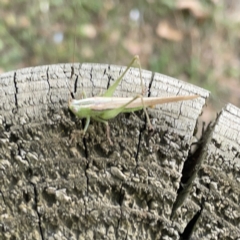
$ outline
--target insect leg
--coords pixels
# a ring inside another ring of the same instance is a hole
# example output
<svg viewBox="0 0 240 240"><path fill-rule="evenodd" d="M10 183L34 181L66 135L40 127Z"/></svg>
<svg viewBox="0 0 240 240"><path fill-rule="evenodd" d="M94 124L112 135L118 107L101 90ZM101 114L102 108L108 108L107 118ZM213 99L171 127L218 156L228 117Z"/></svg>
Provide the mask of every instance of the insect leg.
<svg viewBox="0 0 240 240"><path fill-rule="evenodd" d="M106 128L107 138L110 144L110 145L114 145L113 144L111 140L110 133L110 129L109 125L107 121L95 116L96 117L92 117L93 119L99 122L101 122L105 124L106 126Z"/></svg>
<svg viewBox="0 0 240 240"><path fill-rule="evenodd" d="M105 110L101 113L100 118L104 120L106 120L111 119L115 117L122 112L124 112L124 110L126 107L127 106L137 99L138 98L140 97L138 96L136 96L133 98L125 104L124 104L121 106L117 108L113 109Z"/></svg>
<svg viewBox="0 0 240 240"><path fill-rule="evenodd" d="M142 71L139 56L137 55L136 54L126 69L122 74L114 83L112 86L110 86L103 96L110 97L111 97L122 79L131 66L136 62L139 68L140 77L142 89L142 95L139 95L134 98L126 104L122 106L118 109L110 110L111 111L106 111L106 119L112 118L116 116L129 104L137 98L140 97L142 102L143 109L145 113L149 127L152 129L152 125L151 125L148 113L147 113L145 105L143 100L144 90L142 76ZM105 119L105 116L102 117ZM110 116L113 115L113 117Z"/></svg>
<svg viewBox="0 0 240 240"><path fill-rule="evenodd" d="M144 102L143 97L142 95L138 95L139 98L141 98L141 100L144 112L146 116L149 127L150 130L154 129L153 128L151 123L150 120L149 116L147 112L146 107Z"/></svg>
<svg viewBox="0 0 240 240"><path fill-rule="evenodd" d="M145 104L143 100L143 96L145 92L144 90L142 76L142 72L141 65L140 61L139 56L135 56L136 59L134 60L137 62L139 69L141 83L142 89L142 95L138 95L139 98L140 96L144 112L146 116L148 124L150 129L154 129L153 128L150 122L149 116L146 110Z"/></svg>
<svg viewBox="0 0 240 240"><path fill-rule="evenodd" d="M152 128L152 126L150 122L149 116L146 109L144 101L142 95L137 95L128 102L125 104L124 104L118 108L109 110L105 110L105 111L101 113L100 117L105 120L107 120L115 117L122 112L124 112L124 110L127 106L133 102L138 98L141 98L142 106L142 107L138 109L143 109L145 114L146 114L148 124L151 130ZM137 108L136 110L138 110Z"/></svg>
<svg viewBox="0 0 240 240"><path fill-rule="evenodd" d="M83 132L85 134L88 128L90 121L90 116L88 116L87 118L86 116L86 121Z"/></svg>
<svg viewBox="0 0 240 240"><path fill-rule="evenodd" d="M139 65L139 69L141 69L141 67L139 63L140 63L139 61L139 57L137 54L132 60L120 77L112 84L102 96L105 97L111 97L119 84L122 79L131 66L137 61L138 65ZM141 70L140 72L140 77L141 75Z"/></svg>
<svg viewBox="0 0 240 240"><path fill-rule="evenodd" d="M141 83L142 89L142 95L138 95L139 98L140 96L144 112L146 116L148 124L150 129L152 130L153 128L150 122L149 116L146 110L146 107L143 99L143 95L145 94L143 83L142 76L142 72L140 60L138 56L136 56L136 61L138 65L139 69Z"/></svg>
<svg viewBox="0 0 240 240"><path fill-rule="evenodd" d="M82 98L87 98L85 91L83 89L82 94Z"/></svg>

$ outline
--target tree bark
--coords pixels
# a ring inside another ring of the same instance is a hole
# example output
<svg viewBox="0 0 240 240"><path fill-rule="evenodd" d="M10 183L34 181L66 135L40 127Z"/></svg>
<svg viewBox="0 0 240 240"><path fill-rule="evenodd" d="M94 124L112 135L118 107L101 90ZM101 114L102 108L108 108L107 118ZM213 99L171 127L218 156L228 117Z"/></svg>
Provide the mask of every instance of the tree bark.
<svg viewBox="0 0 240 240"><path fill-rule="evenodd" d="M240 236L240 216L239 201L240 161L239 148L240 110L231 105L227 105L203 135L194 152L190 151L191 143L196 140L195 133L198 118L209 94L206 90L160 74L147 71L142 72L146 94L150 96L165 96L199 94L199 98L194 100L161 105L148 110L154 131L147 130L144 114L140 112L133 114L122 114L109 121L112 146L107 141L105 124L92 122L85 136L79 135L79 130L83 129L85 121L79 119L68 111L68 101L69 97L80 98L83 90L90 97L101 94L124 71L125 67L99 64L61 64L23 69L0 75L0 179L1 183L0 198L0 239L191 239L235 239ZM132 68L126 75L116 91L116 96L134 96L142 91L138 69Z"/></svg>

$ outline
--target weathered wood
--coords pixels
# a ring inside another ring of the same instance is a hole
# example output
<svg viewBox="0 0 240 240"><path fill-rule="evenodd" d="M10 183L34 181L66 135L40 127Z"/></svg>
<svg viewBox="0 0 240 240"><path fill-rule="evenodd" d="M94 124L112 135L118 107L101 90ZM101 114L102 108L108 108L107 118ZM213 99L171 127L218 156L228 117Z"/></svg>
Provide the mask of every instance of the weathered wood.
<svg viewBox="0 0 240 240"><path fill-rule="evenodd" d="M230 104L228 104L219 115L212 127L208 130L210 133L208 139L206 140L207 144L202 147L201 164L196 178L194 181L193 186L189 195L189 200L201 207L201 213L198 218L193 235L196 239L240 239L240 164L240 109Z"/></svg>
<svg viewBox="0 0 240 240"><path fill-rule="evenodd" d="M222 111L215 124L209 129L203 142L192 156L189 151L197 121L209 93L203 89L163 75L143 70L143 77L146 90L152 96L182 95L197 94L202 96L195 100L161 105L148 110L155 129L154 133L145 130L145 119L143 113L131 114L123 114L109 122L114 146L109 146L105 133L105 126L95 122L91 123L85 138L77 137L74 144L70 144L72 133L77 129L81 129L82 122L74 117L68 110L69 86L75 98L79 98L83 89L89 97L103 91L124 71L125 67L97 64L63 64L23 69L0 75L0 181L1 186L0 197L0 238L5 239L48 239L52 238L81 239L175 239L185 238L191 230L196 238L212 239L216 236L234 240L239 234L239 124L239 109L229 105ZM121 96L133 96L137 93L142 93L138 69L131 68L115 94ZM195 230L189 223L195 219ZM180 183L181 177L184 184L181 190ZM187 163L191 166L187 174ZM193 167L191 161L197 162ZM182 178L183 166L185 170Z"/></svg>

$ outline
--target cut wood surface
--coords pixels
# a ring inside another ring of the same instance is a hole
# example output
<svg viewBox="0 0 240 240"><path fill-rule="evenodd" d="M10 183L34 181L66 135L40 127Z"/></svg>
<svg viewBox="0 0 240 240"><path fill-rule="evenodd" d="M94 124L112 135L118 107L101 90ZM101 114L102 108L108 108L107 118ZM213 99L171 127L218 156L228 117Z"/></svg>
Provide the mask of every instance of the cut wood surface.
<svg viewBox="0 0 240 240"><path fill-rule="evenodd" d="M81 98L83 89L88 97L94 96L104 92L120 75L126 67L101 64L61 64L22 69L0 75L0 209L0 239L191 239L237 239L240 235L240 210L239 205L240 159L239 148L240 110L232 105L227 105L204 133L193 152L190 151L191 144L196 141L195 135L198 120L209 94L206 90L161 74L143 70L144 89L147 96L168 96L197 94L201 97L193 100L160 105L148 110L155 131L149 131L146 127L145 117L142 111L132 114L122 114L109 121L113 146L107 141L105 125L92 121L85 136L78 133L83 128L84 120L77 119L68 109L68 97ZM138 69L131 68L117 89L115 96L134 96L142 92Z"/></svg>

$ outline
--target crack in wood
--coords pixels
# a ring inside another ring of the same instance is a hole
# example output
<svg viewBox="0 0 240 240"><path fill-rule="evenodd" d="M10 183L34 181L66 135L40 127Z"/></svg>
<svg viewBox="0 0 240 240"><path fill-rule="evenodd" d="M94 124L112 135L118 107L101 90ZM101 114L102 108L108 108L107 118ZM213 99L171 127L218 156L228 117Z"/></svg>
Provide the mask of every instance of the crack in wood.
<svg viewBox="0 0 240 240"><path fill-rule="evenodd" d="M156 128L155 134L146 134L142 121L133 121L132 114L124 114L110 122L115 145L112 147L107 144L102 126L93 123L87 137L79 140L75 149L69 142L69 129L77 127L67 109L67 99L69 90L66 86L66 75L74 82L74 95L77 95L82 87L86 90L88 96L109 85L112 79L116 79L124 68L107 65L69 64L25 69L0 76L0 84L4 93L1 98L8 103L0 107L1 122L0 155L0 178L3 214L0 214L1 230L0 237L4 237L18 229L21 233L33 234L28 230L29 222L17 222L18 216L30 217L33 209L31 202L42 209L38 216L41 220L39 227L42 239L50 236L52 231L68 237L75 235L81 238L92 236L104 237L115 236L133 238L141 236L145 239L164 238L178 239L188 237L189 232L193 231L193 237L200 236L203 231L210 236L217 235L226 239L228 228L234 237L238 235L239 191L238 184L239 174L237 170L239 157L239 110L229 104L219 116L211 129L203 134L204 138L192 155L188 153L195 126L209 92L158 73L143 71L143 79L148 88L148 96L187 94L198 94L202 97L195 101L181 104L167 104L148 110ZM132 68L124 79L117 93L121 95L133 95L139 91L139 70ZM36 193L27 195L21 193L30 189L27 180L29 164L34 170L34 177L42 180L34 186ZM44 192L47 187L54 197L61 192L61 197L50 203ZM119 194L126 190L120 209L118 204L121 198L117 199L115 190ZM208 229L203 226L207 221L212 228ZM50 109L54 109L53 114L46 115ZM45 98L49 91L52 99ZM120 179L111 173L112 168ZM17 107L18 111L13 115L13 109ZM7 75L9 84L9 89L6 86ZM13 136L18 131L20 138ZM137 236L132 230L137 229ZM186 196L179 200L181 194ZM19 206L21 199L24 204ZM179 214L173 217L175 211ZM29 133L26 129L33 129ZM15 86L10 86L13 81ZM148 139L147 144L143 139Z"/></svg>

